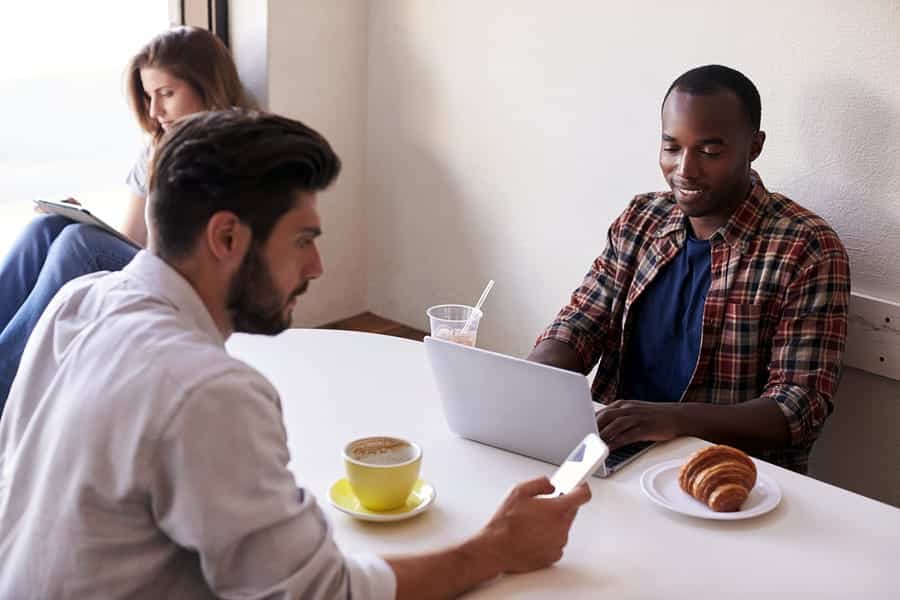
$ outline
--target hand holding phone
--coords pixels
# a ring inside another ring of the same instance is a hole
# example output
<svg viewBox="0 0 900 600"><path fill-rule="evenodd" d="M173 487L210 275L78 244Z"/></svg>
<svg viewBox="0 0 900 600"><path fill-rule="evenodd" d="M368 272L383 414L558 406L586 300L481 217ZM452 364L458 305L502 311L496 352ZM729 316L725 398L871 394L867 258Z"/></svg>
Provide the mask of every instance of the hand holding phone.
<svg viewBox="0 0 900 600"><path fill-rule="evenodd" d="M589 433L572 451L549 480L556 490L552 493L543 497L557 497L571 491L590 477L600 466L609 454L609 450L606 444L595 433Z"/></svg>

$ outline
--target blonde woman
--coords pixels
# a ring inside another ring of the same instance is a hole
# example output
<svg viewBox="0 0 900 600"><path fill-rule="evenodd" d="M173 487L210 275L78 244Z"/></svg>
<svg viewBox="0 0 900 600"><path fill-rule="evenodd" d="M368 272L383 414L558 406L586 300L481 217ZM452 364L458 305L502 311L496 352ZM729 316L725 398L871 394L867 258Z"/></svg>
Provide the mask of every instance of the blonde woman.
<svg viewBox="0 0 900 600"><path fill-rule="evenodd" d="M127 177L131 195L121 232L142 248L146 243L147 231L144 217L149 160L155 145L178 118L198 112L239 106L253 108L253 103L244 90L231 55L220 40L205 30L179 26L156 36L131 59L126 72L126 88L128 99L138 124L149 135L149 143L138 158ZM75 278L91 272L121 270L133 257L138 249L96 227L76 223L59 216L42 216L33 219L0 264L0 346L0 415L29 336L48 303L63 284Z"/></svg>

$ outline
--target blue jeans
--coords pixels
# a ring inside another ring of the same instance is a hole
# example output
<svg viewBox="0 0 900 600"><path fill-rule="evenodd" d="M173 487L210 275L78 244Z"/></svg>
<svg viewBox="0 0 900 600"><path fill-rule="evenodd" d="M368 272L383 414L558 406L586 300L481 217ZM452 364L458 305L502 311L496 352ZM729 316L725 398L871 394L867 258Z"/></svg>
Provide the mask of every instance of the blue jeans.
<svg viewBox="0 0 900 600"><path fill-rule="evenodd" d="M1 415L28 338L44 310L58 290L70 280L92 272L121 270L137 254L135 248L94 226L79 224L60 216L42 216L33 218L0 265L0 411Z"/></svg>

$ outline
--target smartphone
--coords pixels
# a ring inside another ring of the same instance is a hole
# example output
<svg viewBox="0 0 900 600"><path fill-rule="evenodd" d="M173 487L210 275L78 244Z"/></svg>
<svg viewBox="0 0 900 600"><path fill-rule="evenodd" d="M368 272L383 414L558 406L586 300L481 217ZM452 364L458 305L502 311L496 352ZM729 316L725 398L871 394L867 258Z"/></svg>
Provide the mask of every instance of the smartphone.
<svg viewBox="0 0 900 600"><path fill-rule="evenodd" d="M553 493L547 495L544 497L556 497L568 493L585 481L602 465L609 453L607 445L601 440L597 434L589 433L572 451L550 479L555 489Z"/></svg>

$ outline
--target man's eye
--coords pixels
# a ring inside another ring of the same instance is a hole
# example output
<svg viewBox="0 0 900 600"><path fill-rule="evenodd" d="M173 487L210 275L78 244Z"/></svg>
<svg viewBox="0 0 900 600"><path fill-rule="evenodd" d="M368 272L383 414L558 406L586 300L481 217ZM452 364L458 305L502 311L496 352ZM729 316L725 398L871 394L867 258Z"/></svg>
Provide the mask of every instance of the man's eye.
<svg viewBox="0 0 900 600"><path fill-rule="evenodd" d="M666 152L676 152L680 149L677 147L667 146L669 147L663 147L663 151Z"/></svg>
<svg viewBox="0 0 900 600"><path fill-rule="evenodd" d="M717 157L722 153L718 151L709 150L703 149L705 150L701 150L701 154L703 154L710 157Z"/></svg>
<svg viewBox="0 0 900 600"><path fill-rule="evenodd" d="M296 244L299 249L303 249L307 247L309 245L310 241L310 240L302 238L298 240Z"/></svg>

